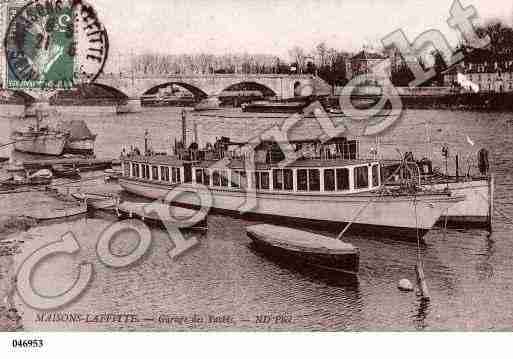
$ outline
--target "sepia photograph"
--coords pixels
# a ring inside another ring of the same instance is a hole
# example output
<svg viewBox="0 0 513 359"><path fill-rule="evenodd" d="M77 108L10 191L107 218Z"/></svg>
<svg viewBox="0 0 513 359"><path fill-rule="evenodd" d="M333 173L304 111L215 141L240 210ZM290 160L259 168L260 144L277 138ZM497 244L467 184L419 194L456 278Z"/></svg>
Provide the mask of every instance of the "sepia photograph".
<svg viewBox="0 0 513 359"><path fill-rule="evenodd" d="M216 0L0 0L0 332L11 334L10 350L40 349L48 343L29 333L138 332L266 333L487 332L510 332L513 326L513 196L509 194L513 172L513 3L508 1L460 0Z"/></svg>

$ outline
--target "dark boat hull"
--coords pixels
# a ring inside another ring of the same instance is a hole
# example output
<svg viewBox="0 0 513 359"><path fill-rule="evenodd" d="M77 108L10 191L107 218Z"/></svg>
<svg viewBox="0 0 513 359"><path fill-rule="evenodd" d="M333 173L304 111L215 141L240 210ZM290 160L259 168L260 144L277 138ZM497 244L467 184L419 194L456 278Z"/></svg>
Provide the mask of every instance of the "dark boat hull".
<svg viewBox="0 0 513 359"><path fill-rule="evenodd" d="M359 267L359 252L357 251L340 254L319 253L303 251L290 250L279 246L273 245L266 241L251 233L247 235L252 239L254 248L260 252L274 259L289 265L308 265L326 270L354 274L358 273Z"/></svg>

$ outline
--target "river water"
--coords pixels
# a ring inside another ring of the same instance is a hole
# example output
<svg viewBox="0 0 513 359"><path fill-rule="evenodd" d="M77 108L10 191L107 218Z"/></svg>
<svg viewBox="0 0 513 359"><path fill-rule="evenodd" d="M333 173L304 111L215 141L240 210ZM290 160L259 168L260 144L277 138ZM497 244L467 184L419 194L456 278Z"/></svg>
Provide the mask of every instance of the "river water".
<svg viewBox="0 0 513 359"><path fill-rule="evenodd" d="M465 165L472 162L479 148L489 148L497 180L496 207L502 214L495 217L493 234L480 230L433 229L425 238L426 244L422 249L425 271L432 298L430 304L423 303L412 293L400 293L396 286L401 278L415 279L416 245L389 240L380 240L354 235L345 238L361 249L361 269L357 280L304 269L286 267L262 257L253 251L244 230L248 222L226 216L210 215L208 233L200 237L200 245L174 262L166 254L172 247L167 233L152 227L153 245L143 260L126 269L113 269L105 266L96 255L95 247L98 236L115 219L105 215L35 228L23 235L25 240L24 255L72 230L82 248L75 256L57 256L40 267L34 277L35 286L42 294L55 295L66 290L77 276L77 265L83 261L93 263L95 274L90 286L80 298L58 312L93 316L104 313L136 314L139 320L133 323L63 322L39 322L35 311L18 300L25 330L328 330L511 330L513 326L513 257L512 222L504 217L513 218L512 170L513 146L513 114L412 110L406 112L398 124L381 139L380 152L386 157L397 157L397 150L413 150L419 157L429 153L438 167L444 167L439 149L447 142L452 155L459 153ZM169 152L171 141L181 136L179 109L149 109L141 113L119 116L108 115L85 118L93 132L98 133L97 152L98 157L117 157L123 147L135 144L142 148L145 128L149 130L153 148ZM198 118L196 128L201 141L209 141L226 134L235 140L249 136L277 121L272 119L240 120L219 117L214 119ZM128 234L114 242L113 251L128 254L138 242ZM3 118L0 125L1 143L7 141L11 121ZM374 139L362 139L361 152L365 153L375 146ZM272 316L272 323L261 323L256 316Z"/></svg>

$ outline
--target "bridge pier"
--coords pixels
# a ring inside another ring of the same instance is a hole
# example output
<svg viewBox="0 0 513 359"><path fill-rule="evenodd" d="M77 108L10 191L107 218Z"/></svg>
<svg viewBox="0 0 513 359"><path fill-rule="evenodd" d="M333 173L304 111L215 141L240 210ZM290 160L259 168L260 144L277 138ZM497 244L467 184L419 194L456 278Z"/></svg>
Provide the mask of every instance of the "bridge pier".
<svg viewBox="0 0 513 359"><path fill-rule="evenodd" d="M118 114L131 113L137 113L142 111L142 107L141 98L130 98L124 103L118 104L117 108L117 112Z"/></svg>

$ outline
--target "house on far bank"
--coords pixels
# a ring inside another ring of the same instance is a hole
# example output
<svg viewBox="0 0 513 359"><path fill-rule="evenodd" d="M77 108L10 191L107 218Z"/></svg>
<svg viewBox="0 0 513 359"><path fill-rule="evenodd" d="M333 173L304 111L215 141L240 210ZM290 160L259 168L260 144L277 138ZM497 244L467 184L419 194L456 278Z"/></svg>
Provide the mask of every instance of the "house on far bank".
<svg viewBox="0 0 513 359"><path fill-rule="evenodd" d="M467 92L494 92L498 93L507 92L513 92L513 56L498 55L489 50L475 49L466 54L463 62L450 68L444 72L444 85L448 87L457 88Z"/></svg>
<svg viewBox="0 0 513 359"><path fill-rule="evenodd" d="M349 60L346 65L347 78L350 80L358 76L363 76L365 84L372 86L378 86L382 85L384 80L391 77L391 69L389 68L384 69L381 73L377 73L375 67L388 58L383 55L378 53L370 52L364 49Z"/></svg>

